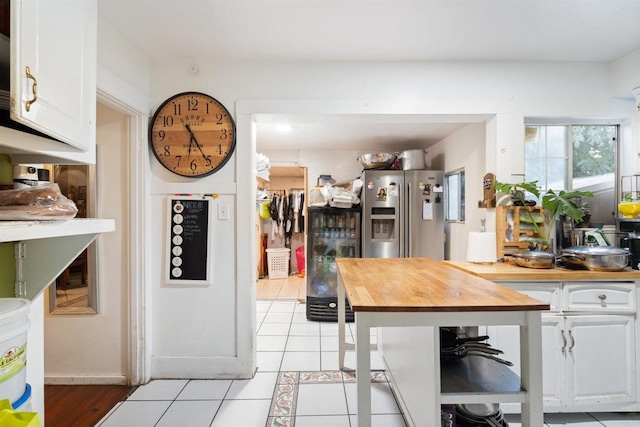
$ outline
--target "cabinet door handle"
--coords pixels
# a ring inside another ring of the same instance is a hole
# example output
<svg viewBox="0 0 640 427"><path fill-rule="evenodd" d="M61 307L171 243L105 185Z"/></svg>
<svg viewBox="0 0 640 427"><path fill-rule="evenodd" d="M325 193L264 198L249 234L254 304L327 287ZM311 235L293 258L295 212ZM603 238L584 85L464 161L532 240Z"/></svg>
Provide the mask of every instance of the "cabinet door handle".
<svg viewBox="0 0 640 427"><path fill-rule="evenodd" d="M32 79L33 81L32 90L33 94L33 98L32 99L27 101L25 107L27 112L31 111L30 110L31 105L36 102L37 98L37 81L35 77L31 74L29 66L26 66L26 75L28 79Z"/></svg>
<svg viewBox="0 0 640 427"><path fill-rule="evenodd" d="M565 331L564 330L560 330L563 341L563 345L561 349L561 352L564 354L566 350L567 344L567 340L565 335Z"/></svg>
<svg viewBox="0 0 640 427"><path fill-rule="evenodd" d="M571 339L571 344L568 350L570 351L568 352L572 352L572 351L575 345L575 340L572 333L572 330L569 330L568 332Z"/></svg>

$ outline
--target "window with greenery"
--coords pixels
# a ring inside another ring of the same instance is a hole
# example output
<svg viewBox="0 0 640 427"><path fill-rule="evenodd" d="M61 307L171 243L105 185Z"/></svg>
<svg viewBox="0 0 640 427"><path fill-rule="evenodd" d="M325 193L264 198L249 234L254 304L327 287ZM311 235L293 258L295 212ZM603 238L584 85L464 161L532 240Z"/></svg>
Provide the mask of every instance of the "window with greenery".
<svg viewBox="0 0 640 427"><path fill-rule="evenodd" d="M532 181L537 180L542 190L550 189L559 190L566 190L579 189L602 180L608 181L615 175L616 156L617 126L587 125L548 125L544 126L526 126L525 133L525 181Z"/></svg>
<svg viewBox="0 0 640 427"><path fill-rule="evenodd" d="M456 171L445 174L445 182L446 218L447 221L452 221L463 222L465 219L465 173L464 168Z"/></svg>
<svg viewBox="0 0 640 427"><path fill-rule="evenodd" d="M580 124L557 125L526 125L525 130L525 182L537 181L541 191L551 189L556 191L567 190L591 191L595 195L589 202L596 211L592 217L592 221L607 223L614 221L616 185L616 174L618 139L618 125Z"/></svg>

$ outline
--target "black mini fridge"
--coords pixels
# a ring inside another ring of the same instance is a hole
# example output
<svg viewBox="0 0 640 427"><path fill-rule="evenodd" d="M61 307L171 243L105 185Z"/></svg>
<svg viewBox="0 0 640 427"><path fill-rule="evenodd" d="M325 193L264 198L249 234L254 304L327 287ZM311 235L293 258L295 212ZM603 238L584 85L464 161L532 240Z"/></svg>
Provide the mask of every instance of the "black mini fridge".
<svg viewBox="0 0 640 427"><path fill-rule="evenodd" d="M307 294L306 315L308 320L337 322L338 318L337 303L337 267L334 259L341 257L350 258L359 258L361 253L360 244L360 208L308 207L307 254ZM353 322L354 316L347 300L346 303L346 321Z"/></svg>

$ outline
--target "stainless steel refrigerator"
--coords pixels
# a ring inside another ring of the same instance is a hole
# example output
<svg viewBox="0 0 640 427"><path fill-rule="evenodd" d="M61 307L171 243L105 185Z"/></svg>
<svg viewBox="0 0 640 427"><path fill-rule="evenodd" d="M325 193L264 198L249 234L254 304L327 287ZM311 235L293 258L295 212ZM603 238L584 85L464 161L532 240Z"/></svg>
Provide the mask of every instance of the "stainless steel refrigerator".
<svg viewBox="0 0 640 427"><path fill-rule="evenodd" d="M428 170L365 170L362 177L363 187L361 196L362 212L362 257L381 258L426 257L438 260L444 259L445 240L444 223L444 209L443 172Z"/></svg>

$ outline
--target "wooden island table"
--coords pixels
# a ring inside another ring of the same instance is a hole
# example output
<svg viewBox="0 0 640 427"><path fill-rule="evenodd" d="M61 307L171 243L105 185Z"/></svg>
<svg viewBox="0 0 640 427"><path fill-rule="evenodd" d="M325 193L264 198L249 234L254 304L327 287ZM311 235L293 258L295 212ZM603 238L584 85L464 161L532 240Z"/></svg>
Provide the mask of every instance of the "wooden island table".
<svg viewBox="0 0 640 427"><path fill-rule="evenodd" d="M408 424L414 426L440 426L441 404L464 403L491 403L508 402L521 404L522 427L538 427L543 425L541 332L541 311L549 309L549 305L508 288L457 269L438 261L425 258L337 258L338 277L339 367L344 370L345 351L354 346L345 342L345 294L355 315L356 341L355 339L358 426L371 427L370 341L370 328L379 327L377 347L384 361L387 372ZM468 357L454 363L440 363L439 327L472 327L480 325L520 325L521 374L519 378L505 366L497 362L479 357Z"/></svg>

